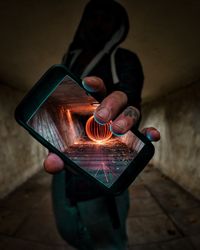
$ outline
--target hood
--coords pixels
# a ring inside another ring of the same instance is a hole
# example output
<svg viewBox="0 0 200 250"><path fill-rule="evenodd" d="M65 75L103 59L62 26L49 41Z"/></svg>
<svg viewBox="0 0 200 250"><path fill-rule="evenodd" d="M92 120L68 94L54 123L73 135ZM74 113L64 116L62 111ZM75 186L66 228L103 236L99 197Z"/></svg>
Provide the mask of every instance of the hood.
<svg viewBox="0 0 200 250"><path fill-rule="evenodd" d="M103 39L98 42L105 41L105 43L100 46L105 46L107 42L113 40L113 46L118 44L122 42L126 37L128 33L129 27L129 23L128 16L125 9L117 2L113 0L91 0L86 6L85 8L77 30L75 34L74 39L71 45L71 49L78 49L83 48L84 41L83 40L87 41L87 34L84 34L84 30L87 30L87 33L91 32L90 36L96 36L98 31L102 33L97 35L99 36L105 37L104 31L105 32L106 27L103 27L95 32L95 25L91 25L89 31L87 28L89 22L97 22L97 28L102 25L103 26L109 25L112 20L113 24L113 28L110 31L107 41ZM100 13L102 16L102 20L95 20L99 17L94 15ZM98 23L102 21L102 23L98 24Z"/></svg>
<svg viewBox="0 0 200 250"><path fill-rule="evenodd" d="M129 21L127 13L123 6L122 6L117 2L113 0L90 0L85 8L77 30L68 51L63 59L63 63L70 68L73 64L81 51L85 49L85 46L93 47L98 46L95 54L93 59L83 72L82 77L86 76L90 72L92 67L106 54L111 54L117 47L120 43L124 41L128 33L129 29Z"/></svg>

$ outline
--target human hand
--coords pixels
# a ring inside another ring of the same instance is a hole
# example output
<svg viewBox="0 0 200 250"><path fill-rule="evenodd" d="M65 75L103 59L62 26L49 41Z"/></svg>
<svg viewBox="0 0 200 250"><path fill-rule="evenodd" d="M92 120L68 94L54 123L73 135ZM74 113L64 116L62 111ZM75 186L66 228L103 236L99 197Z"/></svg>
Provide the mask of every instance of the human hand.
<svg viewBox="0 0 200 250"><path fill-rule="evenodd" d="M106 88L103 82L100 78L96 77L85 77L83 83L83 87L90 92L99 93L103 98L105 95L106 96L96 110L95 111L94 116L96 121L102 124L112 121L111 124L111 129L114 135L121 135L125 133L129 130L136 124L140 117L140 113L138 109L132 106L127 106L128 99L125 93L121 91L115 91L107 96L106 95ZM47 172L51 173L55 173L60 171L64 169L64 163L60 157L50 152L44 162L44 167ZM152 141L157 141L160 139L160 135L159 131L152 127L148 128L145 128L141 131L146 137Z"/></svg>

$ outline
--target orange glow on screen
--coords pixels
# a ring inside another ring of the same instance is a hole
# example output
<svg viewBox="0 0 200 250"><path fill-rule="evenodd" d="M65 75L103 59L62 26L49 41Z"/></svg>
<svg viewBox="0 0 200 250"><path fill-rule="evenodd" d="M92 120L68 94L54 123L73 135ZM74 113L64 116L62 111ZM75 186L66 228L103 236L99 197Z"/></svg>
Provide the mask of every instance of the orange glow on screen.
<svg viewBox="0 0 200 250"><path fill-rule="evenodd" d="M93 115L87 121L85 128L87 136L93 141L99 143L103 143L109 140L112 136L112 132L111 132L109 127L110 127L109 123L105 124L106 125L101 125L96 122Z"/></svg>

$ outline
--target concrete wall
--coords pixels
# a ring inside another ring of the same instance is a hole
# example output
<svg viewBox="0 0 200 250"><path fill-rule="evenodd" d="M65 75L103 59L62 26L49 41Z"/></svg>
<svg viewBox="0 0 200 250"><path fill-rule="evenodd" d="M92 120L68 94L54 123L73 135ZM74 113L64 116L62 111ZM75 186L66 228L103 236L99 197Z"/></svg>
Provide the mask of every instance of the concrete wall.
<svg viewBox="0 0 200 250"><path fill-rule="evenodd" d="M142 126L155 126L161 131L161 142L155 144L156 149L156 153L152 163L164 173L198 198L200 198L200 120L200 82L198 82L190 85L155 101L144 105L143 108L143 119Z"/></svg>
<svg viewBox="0 0 200 250"><path fill-rule="evenodd" d="M15 89L2 85L0 85L0 199L21 184L37 171L42 168L42 159L44 156L45 151L42 146L28 135L28 133L15 122L13 114L14 114L14 110L17 104L23 96L25 94Z"/></svg>

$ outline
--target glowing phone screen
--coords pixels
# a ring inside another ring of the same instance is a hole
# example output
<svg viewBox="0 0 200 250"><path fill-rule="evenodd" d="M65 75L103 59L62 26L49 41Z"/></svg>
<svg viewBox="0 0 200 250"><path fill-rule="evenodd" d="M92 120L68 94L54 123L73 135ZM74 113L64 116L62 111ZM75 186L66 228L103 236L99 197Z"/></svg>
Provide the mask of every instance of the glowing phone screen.
<svg viewBox="0 0 200 250"><path fill-rule="evenodd" d="M68 76L67 75L56 88L40 106L29 120L28 125L47 141L57 149L62 152L72 161L107 187L111 187L141 150L145 144L141 140L130 131L128 131L124 136L114 136L110 131L110 124L102 125L96 123L93 117L93 113L99 104L92 96L86 94L85 90L80 87L73 79Z"/></svg>

